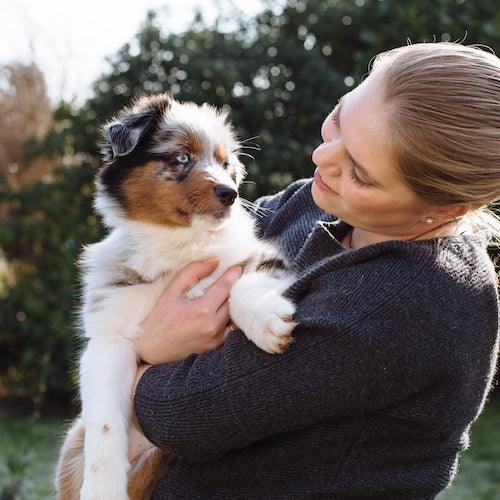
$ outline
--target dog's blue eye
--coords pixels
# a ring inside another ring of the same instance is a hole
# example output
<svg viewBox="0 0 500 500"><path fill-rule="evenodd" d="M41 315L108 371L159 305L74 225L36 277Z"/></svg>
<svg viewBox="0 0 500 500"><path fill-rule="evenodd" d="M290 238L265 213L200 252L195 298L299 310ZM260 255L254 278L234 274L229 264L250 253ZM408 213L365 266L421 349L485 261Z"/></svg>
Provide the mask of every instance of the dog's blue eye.
<svg viewBox="0 0 500 500"><path fill-rule="evenodd" d="M180 163L185 164L189 162L190 158L188 153L179 153L181 154L177 155L175 159Z"/></svg>

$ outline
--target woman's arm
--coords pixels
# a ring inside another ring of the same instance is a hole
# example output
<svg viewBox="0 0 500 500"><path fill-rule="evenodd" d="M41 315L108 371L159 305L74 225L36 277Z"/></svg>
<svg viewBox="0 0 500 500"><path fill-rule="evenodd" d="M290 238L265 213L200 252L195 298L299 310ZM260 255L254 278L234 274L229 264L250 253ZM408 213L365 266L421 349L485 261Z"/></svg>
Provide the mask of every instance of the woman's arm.
<svg viewBox="0 0 500 500"><path fill-rule="evenodd" d="M285 432L292 432L331 418L343 418L371 412L389 406L417 391L433 377L432 365L438 364L431 349L418 350L418 339L411 339L411 331L396 339L399 333L389 321L381 335L363 326L361 320L357 324L332 326L325 323L298 327L294 334L296 340L284 355L271 355L261 351L247 340L241 332L232 333L220 349L174 363L154 366L145 371L137 384L134 403L139 423L146 436L158 446L190 461L209 460L227 452Z"/></svg>
<svg viewBox="0 0 500 500"><path fill-rule="evenodd" d="M408 258L387 258L395 274L381 273L379 267L343 268L319 276L308 286L308 291L299 302L296 318L299 325L294 332L295 341L283 355L270 355L261 351L248 341L241 332L232 333L220 349L173 363L154 366L146 370L138 382L134 402L139 423L146 436L158 446L191 461L212 459L230 451L279 434L305 428L325 420L359 416L382 410L392 411L403 401L409 402L439 385L465 386L485 377L480 368L463 365L462 352L468 352L490 329L495 336L496 301L488 286L471 296L468 286L461 282L454 288L445 273L440 278L428 264L427 252L422 251L422 263L413 266ZM438 413L426 415L430 420L441 418ZM457 304L468 303L467 311Z"/></svg>
<svg viewBox="0 0 500 500"><path fill-rule="evenodd" d="M260 351L239 332L232 333L219 350L185 359L177 363L149 367L139 378L135 393L135 407L139 423L145 435L158 446L190 461L201 461L213 459L231 450L240 448L284 432L292 432L331 418L341 418L370 412L389 405L415 390L405 371L417 370L413 383L421 385L424 370L416 366L416 361L405 364L402 351L398 356L382 344L365 346L361 336L347 334L342 339L332 331L330 341L327 332L320 327L316 331L299 328L295 334L297 340L284 355L271 355Z"/></svg>

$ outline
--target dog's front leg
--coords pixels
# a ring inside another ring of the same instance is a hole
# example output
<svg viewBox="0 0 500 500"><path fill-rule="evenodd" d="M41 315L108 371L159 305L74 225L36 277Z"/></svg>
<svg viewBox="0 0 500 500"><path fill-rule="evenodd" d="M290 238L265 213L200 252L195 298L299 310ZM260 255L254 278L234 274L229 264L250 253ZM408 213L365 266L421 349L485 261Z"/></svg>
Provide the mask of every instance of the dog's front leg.
<svg viewBox="0 0 500 500"><path fill-rule="evenodd" d="M121 336L109 337L104 334L100 337L91 338L81 360L80 377L82 404L82 419L85 431L84 458L85 462L83 486L80 495L81 500L127 500L127 475L129 464L127 456L128 440L128 429L131 406L131 395L137 363L133 342Z"/></svg>
<svg viewBox="0 0 500 500"><path fill-rule="evenodd" d="M269 353L282 353L292 341L291 333L296 325L293 320L295 309L293 302L282 295L292 282L292 276L275 276L265 271L257 271L243 274L233 287L229 296L230 315L233 322L242 329L246 336L260 348Z"/></svg>

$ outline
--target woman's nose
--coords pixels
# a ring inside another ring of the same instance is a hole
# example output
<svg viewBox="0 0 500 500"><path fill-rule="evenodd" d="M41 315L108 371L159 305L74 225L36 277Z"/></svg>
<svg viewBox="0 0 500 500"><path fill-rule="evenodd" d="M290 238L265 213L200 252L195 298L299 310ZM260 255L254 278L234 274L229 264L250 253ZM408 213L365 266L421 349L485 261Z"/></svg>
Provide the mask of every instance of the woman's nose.
<svg viewBox="0 0 500 500"><path fill-rule="evenodd" d="M327 170L330 175L340 175L340 162L341 154L340 156L341 149L339 140L334 141L326 141L319 145L312 153L312 160L314 164Z"/></svg>

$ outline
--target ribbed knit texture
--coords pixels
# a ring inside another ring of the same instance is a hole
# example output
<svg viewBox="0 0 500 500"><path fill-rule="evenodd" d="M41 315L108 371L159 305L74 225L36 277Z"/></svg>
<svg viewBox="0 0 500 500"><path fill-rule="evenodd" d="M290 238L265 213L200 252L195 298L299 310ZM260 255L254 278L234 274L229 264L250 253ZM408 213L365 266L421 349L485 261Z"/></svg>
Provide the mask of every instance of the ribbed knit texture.
<svg viewBox="0 0 500 500"><path fill-rule="evenodd" d="M269 210L259 224L263 235L278 240L299 276L289 292L298 305L295 341L284 355L269 355L257 349L239 331L231 335L221 350L150 368L141 379L135 397L136 412L143 431L153 443L180 456L179 461L159 485L154 499L281 499L314 498L349 499L431 499L449 483L455 471L458 453L467 447L469 427L482 408L492 378L498 347L498 307L496 276L485 249L487 233L410 242L388 241L349 252L338 243L350 228L318 208L311 198L310 183L302 180L276 196L261 200Z"/></svg>

